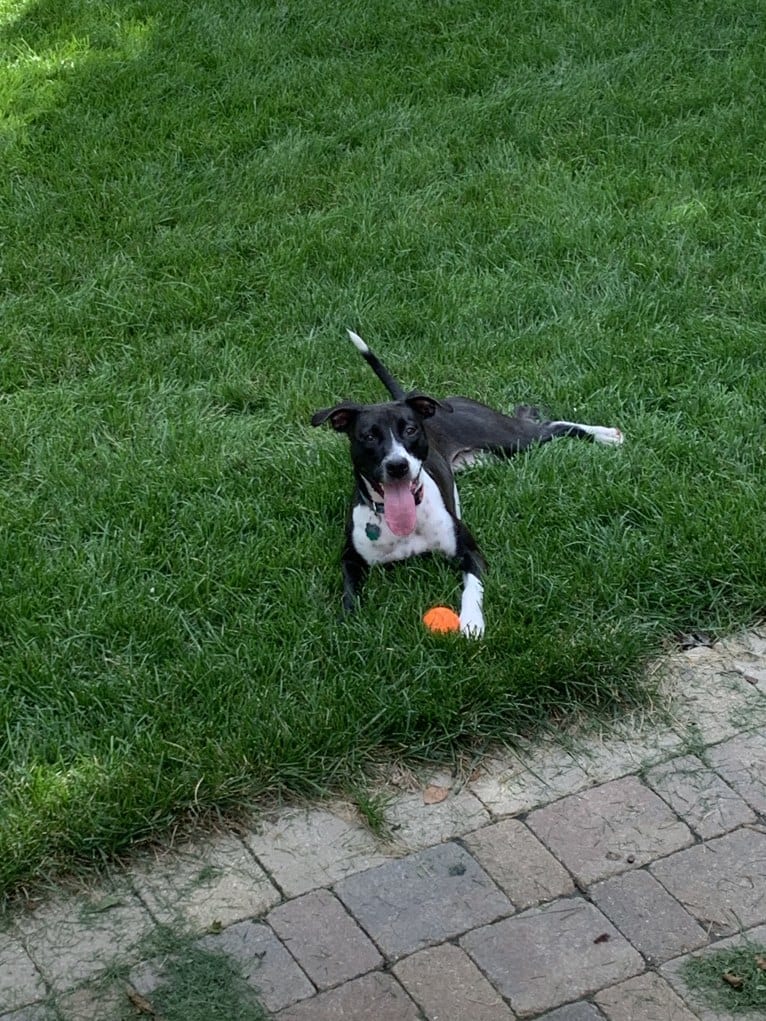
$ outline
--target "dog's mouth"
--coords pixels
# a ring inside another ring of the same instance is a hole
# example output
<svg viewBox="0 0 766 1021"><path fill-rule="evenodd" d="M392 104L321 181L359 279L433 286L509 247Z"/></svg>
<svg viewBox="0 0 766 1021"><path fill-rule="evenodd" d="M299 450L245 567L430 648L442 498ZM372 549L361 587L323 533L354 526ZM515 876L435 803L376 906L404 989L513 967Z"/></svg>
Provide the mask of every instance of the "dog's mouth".
<svg viewBox="0 0 766 1021"><path fill-rule="evenodd" d="M381 487L383 492L383 513L385 522L393 534L399 537L404 537L409 535L415 530L417 498L420 494L421 488L418 480L397 480L383 483Z"/></svg>

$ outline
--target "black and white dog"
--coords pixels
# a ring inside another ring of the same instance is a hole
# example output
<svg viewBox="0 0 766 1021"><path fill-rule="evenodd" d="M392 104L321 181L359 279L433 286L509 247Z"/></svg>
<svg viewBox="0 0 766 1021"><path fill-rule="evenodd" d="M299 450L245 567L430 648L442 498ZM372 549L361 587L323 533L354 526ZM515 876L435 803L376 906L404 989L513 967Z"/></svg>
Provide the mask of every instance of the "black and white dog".
<svg viewBox="0 0 766 1021"><path fill-rule="evenodd" d="M336 431L348 434L356 485L341 560L343 579L343 608L352 611L369 565L398 561L414 555L437 552L458 560L464 581L459 624L462 634L479 638L485 631L482 608L484 559L471 533L462 521L453 472L472 462L481 451L507 458L533 444L565 436L619 445L624 438L618 429L543 419L534 407L518 406L510 417L468 398L453 396L441 401L417 391L407 394L358 335L349 330L349 337L391 395L392 401L366 406L349 400L315 413L310 422L316 427L328 421Z"/></svg>

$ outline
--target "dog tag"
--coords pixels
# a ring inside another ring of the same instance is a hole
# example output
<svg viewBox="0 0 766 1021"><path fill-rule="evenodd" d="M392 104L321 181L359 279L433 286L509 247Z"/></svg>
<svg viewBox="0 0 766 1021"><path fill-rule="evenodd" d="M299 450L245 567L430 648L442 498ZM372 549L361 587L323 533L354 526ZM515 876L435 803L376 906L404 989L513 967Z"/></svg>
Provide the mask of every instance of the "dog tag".
<svg viewBox="0 0 766 1021"><path fill-rule="evenodd" d="M371 523L367 523L365 527L365 531L368 538L372 541L379 539L381 533L381 529L378 525Z"/></svg>

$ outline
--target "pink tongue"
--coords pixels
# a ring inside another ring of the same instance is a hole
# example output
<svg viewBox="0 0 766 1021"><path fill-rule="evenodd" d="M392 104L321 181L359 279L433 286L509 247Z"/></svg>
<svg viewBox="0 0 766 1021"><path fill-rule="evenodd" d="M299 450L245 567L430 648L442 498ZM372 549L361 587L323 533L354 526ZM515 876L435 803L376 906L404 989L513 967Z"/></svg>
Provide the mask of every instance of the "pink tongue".
<svg viewBox="0 0 766 1021"><path fill-rule="evenodd" d="M387 483L384 487L384 519L391 531L398 536L407 536L414 530L416 522L416 507L414 497L411 491L411 483L406 481Z"/></svg>

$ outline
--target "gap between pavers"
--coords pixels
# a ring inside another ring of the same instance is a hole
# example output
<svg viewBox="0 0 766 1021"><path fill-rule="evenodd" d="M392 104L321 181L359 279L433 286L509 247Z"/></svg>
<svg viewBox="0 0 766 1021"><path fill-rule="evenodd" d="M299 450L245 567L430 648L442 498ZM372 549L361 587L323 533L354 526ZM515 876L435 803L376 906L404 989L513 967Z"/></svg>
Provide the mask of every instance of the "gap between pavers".
<svg viewBox="0 0 766 1021"><path fill-rule="evenodd" d="M706 749L706 755L711 764L723 778L756 812L766 815L766 734L763 730L739 735Z"/></svg>
<svg viewBox="0 0 766 1021"><path fill-rule="evenodd" d="M373 970L383 965L383 959L377 949L357 923L329 890L321 889L289 901L271 911L265 919L318 989L326 989Z"/></svg>
<svg viewBox="0 0 766 1021"><path fill-rule="evenodd" d="M698 1021L697 1017L676 993L665 979L653 972L648 972L596 993L594 999L609 1021L671 1021Z"/></svg>
<svg viewBox="0 0 766 1021"><path fill-rule="evenodd" d="M587 893L595 904L642 954L651 965L662 962L705 945L708 941L707 932L660 883L645 868L624 873L591 886Z"/></svg>
<svg viewBox="0 0 766 1021"><path fill-rule="evenodd" d="M0 1015L0 1021L60 1021L60 1016L54 1007L46 1003L40 1003L24 1007L7 1014Z"/></svg>
<svg viewBox="0 0 766 1021"><path fill-rule="evenodd" d="M244 838L246 844L288 899L318 888L328 886L344 877L385 863L391 856L381 849L381 843L359 823L353 822L326 808L286 809L274 819L267 819Z"/></svg>
<svg viewBox="0 0 766 1021"><path fill-rule="evenodd" d="M755 822L756 816L746 803L713 769L709 768L696 755L686 755L671 760L648 771L646 781L703 840L724 834L744 824Z"/></svg>
<svg viewBox="0 0 766 1021"><path fill-rule="evenodd" d="M514 906L467 851L455 843L448 842L382 865L374 870L348 877L335 885L334 892L390 962L432 945L443 942L471 929L512 913Z"/></svg>
<svg viewBox="0 0 766 1021"><path fill-rule="evenodd" d="M578 895L555 901L469 932L459 940L460 944L508 1001L513 1011L524 1018L557 1007L571 1000L589 995L606 985L640 973L646 968L643 958L592 903Z"/></svg>
<svg viewBox="0 0 766 1021"><path fill-rule="evenodd" d="M766 922L766 833L755 827L746 826L736 831L678 852L651 864L650 871L662 884L704 927L708 927L719 936Z"/></svg>
<svg viewBox="0 0 766 1021"><path fill-rule="evenodd" d="M665 803L635 776L628 776L568 797L534 811L526 818L526 824L575 877L583 890L597 881L630 869L638 867L693 843L693 837L688 828Z"/></svg>
<svg viewBox="0 0 766 1021"><path fill-rule="evenodd" d="M350 1021L422 1021L422 1013L391 974L374 972L322 993L311 999L287 1008L276 1016L275 1021L339 1021L346 1018Z"/></svg>
<svg viewBox="0 0 766 1021"><path fill-rule="evenodd" d="M593 1003L583 1000L563 1006L536 1018L535 1021L604 1021L605 1016Z"/></svg>
<svg viewBox="0 0 766 1021"><path fill-rule="evenodd" d="M503 999L462 949L451 943L444 943L437 946L423 950L397 963L392 969L393 973L430 1021L441 1019L452 1021L514 1021L514 1016Z"/></svg>
<svg viewBox="0 0 766 1021"><path fill-rule="evenodd" d="M507 819L465 835L461 842L509 898L515 907L520 910L575 892L574 882L568 872L534 835L524 823L516 819Z"/></svg>

